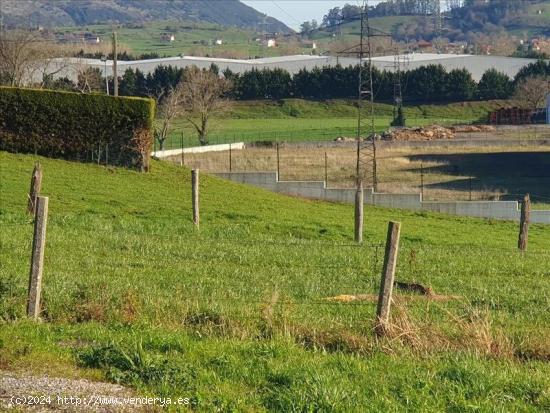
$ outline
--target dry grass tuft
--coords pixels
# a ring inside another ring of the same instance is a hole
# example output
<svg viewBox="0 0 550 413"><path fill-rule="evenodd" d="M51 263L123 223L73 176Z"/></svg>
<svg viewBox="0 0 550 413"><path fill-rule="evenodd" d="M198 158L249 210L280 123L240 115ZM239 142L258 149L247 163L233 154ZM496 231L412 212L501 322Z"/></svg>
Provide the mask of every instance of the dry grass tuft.
<svg viewBox="0 0 550 413"><path fill-rule="evenodd" d="M207 336L218 337L234 337L242 339L249 338L253 336L250 329L235 319L227 317L213 310L203 309L204 310L198 309L197 310L189 311L184 318L183 323L184 327L190 328L194 333L201 337Z"/></svg>
<svg viewBox="0 0 550 413"><path fill-rule="evenodd" d="M390 322L385 330L385 334L380 340L380 344L385 351L394 352L399 348L404 346L412 349L417 352L428 354L439 351L468 351L480 356L509 359L514 357L514 348L510 339L493 327L488 312L483 312L476 309L470 310L466 316L459 317L447 312L451 318L453 329L446 333L436 326L427 322L418 322L411 317L405 306L400 303L394 303Z"/></svg>
<svg viewBox="0 0 550 413"><path fill-rule="evenodd" d="M274 291L269 300L264 306L262 310L260 325L260 335L264 338L272 338L274 334L275 328L275 311L277 303L279 300L279 291Z"/></svg>
<svg viewBox="0 0 550 413"><path fill-rule="evenodd" d="M297 343L308 349L317 351L338 352L361 354L370 353L374 347L374 342L372 338L343 331L320 331L303 326L292 326L289 330L290 334Z"/></svg>
<svg viewBox="0 0 550 413"><path fill-rule="evenodd" d="M501 333L495 330L492 325L492 321L487 311L481 311L477 309L473 309L467 316L461 318L454 317L455 322L458 329L461 333L458 338L457 344L460 348L464 348L477 354L499 358L512 358L514 353L512 341Z"/></svg>
<svg viewBox="0 0 550 413"><path fill-rule="evenodd" d="M135 322L140 312L140 305L138 297L134 290L129 290L123 295L122 299L121 308L120 312L123 323L127 324L131 324Z"/></svg>
<svg viewBox="0 0 550 413"><path fill-rule="evenodd" d="M450 346L449 341L441 331L431 324L427 323L419 323L411 317L407 309L402 303L394 302L392 308L392 312L389 323L385 327L382 336L377 339L380 346L385 352L394 353L403 348L406 347L420 353L430 353L436 350L441 351L447 350Z"/></svg>
<svg viewBox="0 0 550 413"><path fill-rule="evenodd" d="M106 319L106 310L104 305L100 303L87 301L80 303L76 304L74 308L73 321L77 323L81 323L93 321L100 322L104 322Z"/></svg>

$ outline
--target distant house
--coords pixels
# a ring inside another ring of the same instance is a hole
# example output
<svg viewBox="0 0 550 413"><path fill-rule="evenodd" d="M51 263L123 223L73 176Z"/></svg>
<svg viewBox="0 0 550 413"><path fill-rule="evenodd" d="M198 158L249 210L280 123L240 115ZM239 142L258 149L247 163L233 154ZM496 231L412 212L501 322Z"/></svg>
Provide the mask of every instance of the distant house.
<svg viewBox="0 0 550 413"><path fill-rule="evenodd" d="M223 40L221 39L216 39L215 44L217 45L221 45L223 44Z"/></svg>
<svg viewBox="0 0 550 413"><path fill-rule="evenodd" d="M463 54L467 46L467 44L463 42L452 42L447 44L445 48L446 52L446 53L457 54Z"/></svg>
<svg viewBox="0 0 550 413"><path fill-rule="evenodd" d="M276 41L275 39L268 39L267 42L267 46L268 48L272 48L277 46Z"/></svg>
<svg viewBox="0 0 550 413"><path fill-rule="evenodd" d="M162 33L161 36L161 41L165 42L169 42L171 43L175 41L175 36L174 34L166 33Z"/></svg>
<svg viewBox="0 0 550 413"><path fill-rule="evenodd" d="M417 50L423 51L430 50L433 48L433 47L432 43L427 41L421 40L419 40L416 45Z"/></svg>

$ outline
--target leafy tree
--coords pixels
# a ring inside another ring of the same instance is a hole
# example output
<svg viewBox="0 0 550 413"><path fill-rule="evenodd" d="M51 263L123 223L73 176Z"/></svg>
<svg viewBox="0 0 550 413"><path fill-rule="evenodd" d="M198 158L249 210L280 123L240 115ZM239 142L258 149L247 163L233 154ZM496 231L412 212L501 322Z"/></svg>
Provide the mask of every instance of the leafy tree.
<svg viewBox="0 0 550 413"><path fill-rule="evenodd" d="M120 82L119 90L119 94L123 96L137 96L136 83L136 72L131 69L127 69L124 73Z"/></svg>
<svg viewBox="0 0 550 413"><path fill-rule="evenodd" d="M301 34L305 34L309 33L312 29L311 24L309 21L304 21L300 26L300 32Z"/></svg>
<svg viewBox="0 0 550 413"><path fill-rule="evenodd" d="M328 12L323 18L322 22L322 26L327 27L331 27L337 25L342 19L342 13L340 8L339 7L335 7L331 9Z"/></svg>
<svg viewBox="0 0 550 413"><path fill-rule="evenodd" d="M471 73L466 69L453 69L447 75L447 81L446 96L449 101L465 101L472 100L477 94L477 87L476 83L473 79Z"/></svg>
<svg viewBox="0 0 550 413"><path fill-rule="evenodd" d="M447 97L447 74L442 65L427 65L408 72L404 75L407 79L408 87L405 92L405 95L408 100L419 101L444 101Z"/></svg>
<svg viewBox="0 0 550 413"><path fill-rule="evenodd" d="M75 91L77 87L73 81L66 77L54 79L52 75L45 75L42 84L45 89Z"/></svg>
<svg viewBox="0 0 550 413"><path fill-rule="evenodd" d="M138 69L127 69L122 77L120 81L119 88L119 94L123 96L139 96L144 97L149 96L149 86L146 78L143 72Z"/></svg>
<svg viewBox="0 0 550 413"><path fill-rule="evenodd" d="M521 68L516 75L514 79L514 82L516 85L522 81L530 77L539 76L550 76L550 63L547 63L543 60L539 60L535 62Z"/></svg>
<svg viewBox="0 0 550 413"><path fill-rule="evenodd" d="M507 99L513 94L513 85L511 80L508 75L505 74L494 69L488 69L483 75L478 85L478 94L481 100L500 99Z"/></svg>

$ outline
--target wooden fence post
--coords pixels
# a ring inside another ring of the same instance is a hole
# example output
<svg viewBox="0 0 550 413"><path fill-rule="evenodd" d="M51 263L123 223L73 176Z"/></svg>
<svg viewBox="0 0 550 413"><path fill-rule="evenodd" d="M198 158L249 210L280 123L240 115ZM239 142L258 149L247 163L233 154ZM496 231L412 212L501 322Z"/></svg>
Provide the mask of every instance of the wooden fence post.
<svg viewBox="0 0 550 413"><path fill-rule="evenodd" d="M378 335L383 335L386 331L389 319L392 296L398 252L400 235L400 222L389 222L388 227L385 255L377 306L376 318L376 326L375 330Z"/></svg>
<svg viewBox="0 0 550 413"><path fill-rule="evenodd" d="M184 153L184 133L182 130L181 137L181 153L180 166L182 166L185 164Z"/></svg>
<svg viewBox="0 0 550 413"><path fill-rule="evenodd" d="M195 226L199 227L200 216L199 209L199 169L192 169L192 196L193 218L193 222Z"/></svg>
<svg viewBox="0 0 550 413"><path fill-rule="evenodd" d="M325 150L324 168L325 186L325 188L328 187L328 156L326 151Z"/></svg>
<svg viewBox="0 0 550 413"><path fill-rule="evenodd" d="M520 228L519 234L518 245L519 250L523 252L526 251L528 242L528 233L530 221L530 215L531 207L530 198L529 194L526 194L521 205Z"/></svg>
<svg viewBox="0 0 550 413"><path fill-rule="evenodd" d="M276 145L277 161L277 180L280 181L280 157L279 144L278 141Z"/></svg>
<svg viewBox="0 0 550 413"><path fill-rule="evenodd" d="M229 147L229 172L232 172L232 145L230 142Z"/></svg>
<svg viewBox="0 0 550 413"><path fill-rule="evenodd" d="M364 205L363 184L360 180L356 191L355 202L355 242L360 243L363 241L363 221Z"/></svg>
<svg viewBox="0 0 550 413"><path fill-rule="evenodd" d="M421 177L420 175L421 183L421 198L423 202L424 200L424 172L423 163L421 163L420 167Z"/></svg>
<svg viewBox="0 0 550 413"><path fill-rule="evenodd" d="M28 201L27 212L30 214L35 214L37 198L39 195L41 190L42 176L42 169L41 164L37 162L34 167L31 179L30 189L28 197Z"/></svg>
<svg viewBox="0 0 550 413"><path fill-rule="evenodd" d="M28 294L27 315L35 319L38 319L40 312L41 289L44 257L44 252L46 241L46 233L48 209L48 198L39 196L37 199L34 226L34 233L32 247L31 266L30 270Z"/></svg>

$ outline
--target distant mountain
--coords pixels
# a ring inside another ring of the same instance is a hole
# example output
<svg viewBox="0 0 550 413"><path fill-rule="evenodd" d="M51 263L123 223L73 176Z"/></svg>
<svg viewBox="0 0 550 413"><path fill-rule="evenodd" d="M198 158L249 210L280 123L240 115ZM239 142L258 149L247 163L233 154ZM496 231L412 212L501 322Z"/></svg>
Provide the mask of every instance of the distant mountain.
<svg viewBox="0 0 550 413"><path fill-rule="evenodd" d="M162 19L180 19L200 21L244 28L251 28L264 31L286 33L293 30L281 22L261 13L237 0L0 0L0 18L6 26L17 26L24 27L41 25L46 27L84 25L100 23L135 23L149 20Z"/></svg>

